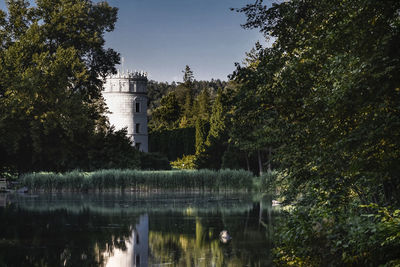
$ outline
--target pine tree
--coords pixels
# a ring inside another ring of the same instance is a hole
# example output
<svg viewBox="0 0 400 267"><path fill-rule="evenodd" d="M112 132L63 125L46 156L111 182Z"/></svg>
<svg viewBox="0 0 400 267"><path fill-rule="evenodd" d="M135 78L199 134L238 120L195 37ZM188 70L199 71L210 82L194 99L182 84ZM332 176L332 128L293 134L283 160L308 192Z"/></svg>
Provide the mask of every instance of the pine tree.
<svg viewBox="0 0 400 267"><path fill-rule="evenodd" d="M211 145L214 139L215 140L221 139L222 135L225 133L226 127L226 122L225 124L226 117L225 113L223 109L222 98L222 91L223 90L219 89L217 95L217 96L212 107L212 111L210 119L210 130L207 139L207 145Z"/></svg>
<svg viewBox="0 0 400 267"><path fill-rule="evenodd" d="M196 147L196 154L199 154L205 150L206 146L205 144L208 132L208 130L209 126L207 121L202 119L203 118L198 117L196 123Z"/></svg>
<svg viewBox="0 0 400 267"><path fill-rule="evenodd" d="M219 88L217 96L212 107L212 113L210 119L210 129L207 136L204 148L201 152L200 150L197 157L196 164L199 168L205 168L218 169L221 167L221 163L223 155L226 149L227 138L226 123L226 117L223 104L222 97L223 97L221 88L220 90Z"/></svg>
<svg viewBox="0 0 400 267"><path fill-rule="evenodd" d="M183 78L183 82L186 84L190 84L194 81L194 77L193 72L187 64L184 71L182 71L184 74Z"/></svg>
<svg viewBox="0 0 400 267"><path fill-rule="evenodd" d="M203 89L203 90L198 97L198 110L197 114L199 118L200 117L204 120L209 121L210 115L210 97L209 92L207 89Z"/></svg>

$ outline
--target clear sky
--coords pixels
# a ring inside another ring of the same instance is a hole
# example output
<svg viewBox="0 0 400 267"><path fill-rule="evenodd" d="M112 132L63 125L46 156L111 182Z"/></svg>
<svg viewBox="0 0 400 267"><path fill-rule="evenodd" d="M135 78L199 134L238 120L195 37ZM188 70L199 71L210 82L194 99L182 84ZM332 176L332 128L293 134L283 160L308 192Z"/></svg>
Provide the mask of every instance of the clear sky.
<svg viewBox="0 0 400 267"><path fill-rule="evenodd" d="M124 60L124 69L143 70L149 73L149 78L159 81L181 81L183 75L182 71L186 64L190 66L194 73L195 79L200 80L208 80L212 78L227 80L227 75L233 72L235 62L241 62L245 56L245 52L249 51L254 45L257 40L263 41L262 35L256 30L246 30L240 27L246 20L244 15L230 10L231 7L241 7L255 0L107 0L111 5L119 8L118 19L114 32L106 34L106 46L111 47L120 53ZM5 9L4 0L0 0L0 8Z"/></svg>

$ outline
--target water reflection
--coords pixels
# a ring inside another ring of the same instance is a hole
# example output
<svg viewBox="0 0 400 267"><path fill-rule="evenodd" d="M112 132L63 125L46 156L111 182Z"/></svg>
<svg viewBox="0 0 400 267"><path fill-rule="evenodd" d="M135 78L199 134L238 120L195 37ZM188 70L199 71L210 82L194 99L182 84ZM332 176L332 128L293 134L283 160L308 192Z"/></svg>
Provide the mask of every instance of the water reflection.
<svg viewBox="0 0 400 267"><path fill-rule="evenodd" d="M7 194L1 193L0 194L0 207L5 207L7 202Z"/></svg>
<svg viewBox="0 0 400 267"><path fill-rule="evenodd" d="M139 222L132 231L132 234L129 240L125 240L125 249L114 249L112 252L108 251L102 254L106 259L105 266L109 267L130 266L148 266L149 236L149 230L148 215L146 214L139 217Z"/></svg>
<svg viewBox="0 0 400 267"><path fill-rule="evenodd" d="M269 252L271 245L269 238L272 230L271 222L275 214L270 205L270 199L260 199L247 195L167 195L163 194L149 195L121 195L109 194L87 195L65 195L9 196L9 200L0 210L0 266L61 266L158 266L162 265L177 266L270 266ZM226 244L220 241L219 235L222 230L228 230L233 239Z"/></svg>

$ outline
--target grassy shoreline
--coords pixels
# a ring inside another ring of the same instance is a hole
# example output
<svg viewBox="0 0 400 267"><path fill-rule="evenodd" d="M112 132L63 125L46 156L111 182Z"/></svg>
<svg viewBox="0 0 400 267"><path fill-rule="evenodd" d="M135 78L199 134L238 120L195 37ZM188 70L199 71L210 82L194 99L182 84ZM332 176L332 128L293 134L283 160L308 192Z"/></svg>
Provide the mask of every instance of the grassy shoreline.
<svg viewBox="0 0 400 267"><path fill-rule="evenodd" d="M252 173L242 170L228 170L230 169L216 171L210 170L204 170L190 171L186 170L172 171L149 171L112 169L110 170L100 170L93 172L85 172L75 171L64 173L54 173L50 172L30 173L21 176L21 184L33 191L44 191L48 192L55 191L103 191L114 190L123 191L127 190L140 191L160 190L205 191L251 191L253 188L253 181L255 177Z"/></svg>

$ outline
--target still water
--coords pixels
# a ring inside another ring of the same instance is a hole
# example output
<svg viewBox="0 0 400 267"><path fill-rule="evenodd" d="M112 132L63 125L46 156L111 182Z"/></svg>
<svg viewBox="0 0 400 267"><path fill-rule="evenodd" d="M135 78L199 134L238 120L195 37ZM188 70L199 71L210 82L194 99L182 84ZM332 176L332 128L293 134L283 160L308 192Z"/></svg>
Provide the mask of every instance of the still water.
<svg viewBox="0 0 400 267"><path fill-rule="evenodd" d="M111 193L93 194L71 194L0 195L0 266L221 266L271 266L270 252L272 245L270 238L273 231L272 223L276 213L271 206L271 199L249 194L184 194L180 193L170 194L153 193L143 194L136 193L122 194ZM221 240L220 233L224 230L228 231L231 240Z"/></svg>

